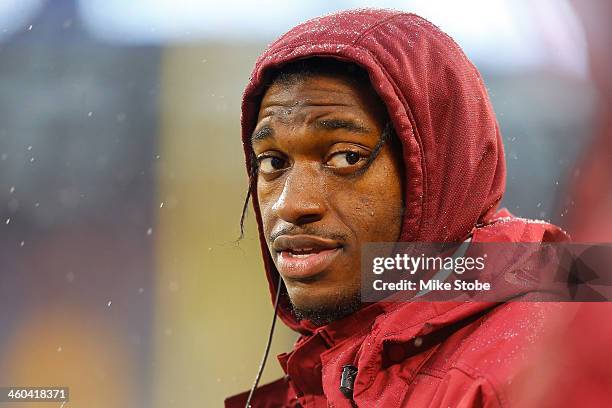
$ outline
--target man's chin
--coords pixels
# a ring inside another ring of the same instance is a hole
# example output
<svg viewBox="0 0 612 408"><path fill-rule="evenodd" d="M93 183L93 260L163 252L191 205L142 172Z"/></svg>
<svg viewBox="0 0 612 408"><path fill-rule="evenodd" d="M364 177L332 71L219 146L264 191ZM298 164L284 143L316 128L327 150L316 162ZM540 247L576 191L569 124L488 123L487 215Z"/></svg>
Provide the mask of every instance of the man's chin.
<svg viewBox="0 0 612 408"><path fill-rule="evenodd" d="M359 293L340 299L335 298L327 301L298 303L291 300L292 310L295 317L299 320L307 320L317 326L323 326L352 314L361 308L362 305Z"/></svg>

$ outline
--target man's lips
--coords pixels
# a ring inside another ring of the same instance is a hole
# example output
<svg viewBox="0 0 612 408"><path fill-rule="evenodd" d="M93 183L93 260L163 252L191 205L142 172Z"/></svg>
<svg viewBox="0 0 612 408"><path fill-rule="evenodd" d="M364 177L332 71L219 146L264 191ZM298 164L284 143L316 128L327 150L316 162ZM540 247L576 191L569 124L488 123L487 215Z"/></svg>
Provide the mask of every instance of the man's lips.
<svg viewBox="0 0 612 408"><path fill-rule="evenodd" d="M331 264L341 251L342 247L337 241L331 240L310 235L281 235L274 240L272 247L276 253L276 265L279 272L286 278L299 280L310 278L320 273L331 265Z"/></svg>

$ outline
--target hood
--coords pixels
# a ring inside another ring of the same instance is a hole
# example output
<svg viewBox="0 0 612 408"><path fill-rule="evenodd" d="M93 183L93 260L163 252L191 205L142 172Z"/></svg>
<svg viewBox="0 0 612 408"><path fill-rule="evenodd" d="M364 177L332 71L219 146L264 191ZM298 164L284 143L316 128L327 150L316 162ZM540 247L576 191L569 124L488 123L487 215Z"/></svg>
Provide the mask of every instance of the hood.
<svg viewBox="0 0 612 408"><path fill-rule="evenodd" d="M252 172L250 137L255 127L260 103L270 74L286 63L310 57L327 57L354 62L367 70L373 87L384 103L401 144L405 169L405 210L400 237L400 241L445 242L461 242L477 227L491 223L505 189L505 165L501 135L488 95L480 74L453 40L431 23L416 15L396 11L366 9L340 12L311 20L297 26L269 45L257 61L243 96L241 126L248 173ZM257 196L252 196L270 291L274 300L279 276L267 248ZM282 320L293 329L306 334L310 330L293 318L288 304L281 301L278 313Z"/></svg>

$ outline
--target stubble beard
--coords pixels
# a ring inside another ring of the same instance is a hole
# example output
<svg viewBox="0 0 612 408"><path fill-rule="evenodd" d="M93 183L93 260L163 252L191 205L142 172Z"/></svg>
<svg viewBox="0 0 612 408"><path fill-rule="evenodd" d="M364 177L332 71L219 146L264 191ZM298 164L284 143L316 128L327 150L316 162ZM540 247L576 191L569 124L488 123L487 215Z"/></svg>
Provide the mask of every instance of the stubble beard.
<svg viewBox="0 0 612 408"><path fill-rule="evenodd" d="M292 308L292 312L298 320L308 320L317 327L324 326L330 323L341 319L354 313L362 307L360 290L356 290L349 293L342 294L334 298L333 303L316 305L317 306L301 306L297 305L289 298Z"/></svg>

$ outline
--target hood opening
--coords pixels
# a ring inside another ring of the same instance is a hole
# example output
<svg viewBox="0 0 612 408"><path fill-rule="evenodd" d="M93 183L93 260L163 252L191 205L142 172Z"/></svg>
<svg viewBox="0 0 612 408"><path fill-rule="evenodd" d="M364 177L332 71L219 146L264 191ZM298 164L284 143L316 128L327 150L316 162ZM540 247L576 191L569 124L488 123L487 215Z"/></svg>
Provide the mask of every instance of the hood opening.
<svg viewBox="0 0 612 408"><path fill-rule="evenodd" d="M505 164L500 132L481 76L453 40L432 24L416 15L388 10L350 10L311 20L294 28L270 45L258 59L244 93L242 107L242 137L248 174L254 185L253 153L250 144L250 136L255 126L261 99L270 81L286 65L297 61L314 58L347 62L364 69L374 90L384 104L396 134L404 166L404 214L399 241L445 242L462 242L477 225L485 224L491 220L503 195L505 184ZM267 248L257 195L252 194L253 206L258 225L262 253L272 299L276 299L276 283L279 276ZM311 331L293 316L287 296L284 292L279 299L278 315L289 327L304 334Z"/></svg>

